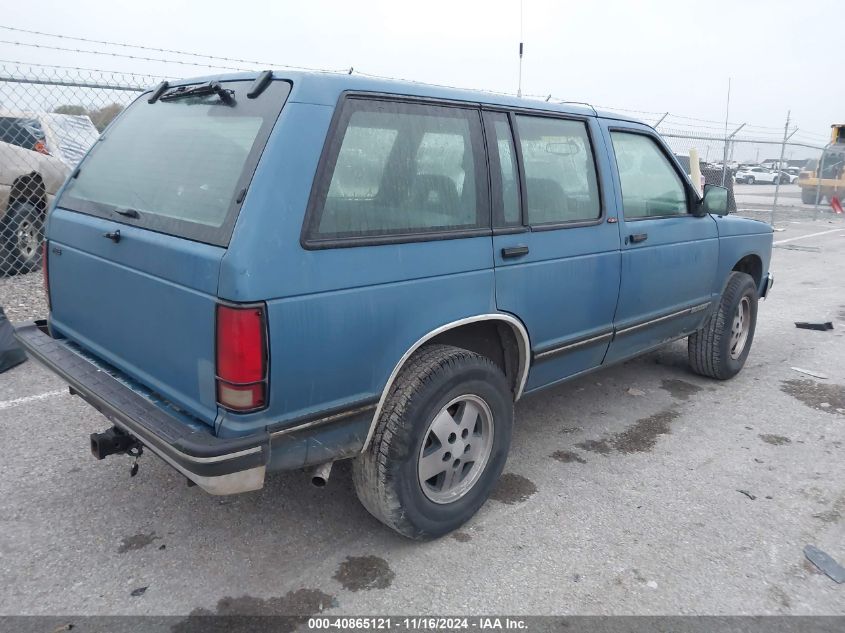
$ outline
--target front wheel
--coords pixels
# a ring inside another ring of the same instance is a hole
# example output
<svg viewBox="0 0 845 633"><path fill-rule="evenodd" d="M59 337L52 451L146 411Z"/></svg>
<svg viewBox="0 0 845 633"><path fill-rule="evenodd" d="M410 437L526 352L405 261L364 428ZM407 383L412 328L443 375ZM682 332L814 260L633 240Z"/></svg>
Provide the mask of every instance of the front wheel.
<svg viewBox="0 0 845 633"><path fill-rule="evenodd" d="M745 182L748 184L755 184L755 177L753 176L748 176Z"/></svg>
<svg viewBox="0 0 845 633"><path fill-rule="evenodd" d="M817 197L817 189L815 188L805 187L801 189L801 197L802 203L807 204L812 204L821 203L823 199L823 195L819 194Z"/></svg>
<svg viewBox="0 0 845 633"><path fill-rule="evenodd" d="M464 349L442 345L430 345L414 354L400 373L384 404L370 445L353 463L353 480L358 497L367 510L378 519L404 536L417 539L435 538L454 530L471 518L489 496L505 464L510 444L513 415L513 400L506 377L490 359Z"/></svg>
<svg viewBox="0 0 845 633"><path fill-rule="evenodd" d="M749 353L755 332L758 303L757 287L752 277L745 273L734 271L729 277L717 310L708 317L701 329L688 337L688 351L689 363L693 371L701 375L723 380L731 378L741 370Z"/></svg>

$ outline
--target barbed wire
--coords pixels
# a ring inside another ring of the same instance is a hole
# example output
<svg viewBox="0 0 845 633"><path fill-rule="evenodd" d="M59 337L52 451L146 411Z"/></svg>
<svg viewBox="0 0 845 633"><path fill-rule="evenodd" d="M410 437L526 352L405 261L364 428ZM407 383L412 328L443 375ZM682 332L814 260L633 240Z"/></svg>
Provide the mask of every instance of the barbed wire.
<svg viewBox="0 0 845 633"><path fill-rule="evenodd" d="M713 140L724 139L724 122L676 114L669 112L651 111L602 105L590 106L601 109L652 117L662 119L661 131L692 131ZM239 71L246 71L255 69L167 59L155 58L112 52L81 49L0 39L0 43L22 46L154 62L184 66ZM269 64L285 68L318 72L355 74L359 76L390 81L399 81L458 90L472 90L488 94L515 97L515 93L486 89L473 89L445 84L428 83L361 71L354 71L354 68L334 70L319 69L277 64ZM117 73L129 76L144 77L155 80L163 77L150 74L38 63L0 60L4 63L54 69L75 70L96 73ZM743 129L757 131L762 140L779 140L784 129L747 123ZM122 45L116 43L54 34L0 25L0 29L110 45ZM805 143L816 144L824 143L827 138L823 135L794 128L792 137ZM127 44L128 47L215 59L239 61L237 59L203 55L170 49L161 49ZM577 103L552 95L529 94L524 98L562 103ZM697 123L680 123L683 121L693 121ZM729 122L728 127L737 125Z"/></svg>
<svg viewBox="0 0 845 633"><path fill-rule="evenodd" d="M25 29L0 24L0 29L15 32L74 41L136 49L198 58L222 61L229 63L247 64L253 67L273 67L294 69L318 72L346 72L347 69L326 69L292 65L274 62L260 61L226 57L165 48L160 48L141 45L108 41ZM207 66L213 68L230 68L225 66ZM202 66L207 64L196 64Z"/></svg>

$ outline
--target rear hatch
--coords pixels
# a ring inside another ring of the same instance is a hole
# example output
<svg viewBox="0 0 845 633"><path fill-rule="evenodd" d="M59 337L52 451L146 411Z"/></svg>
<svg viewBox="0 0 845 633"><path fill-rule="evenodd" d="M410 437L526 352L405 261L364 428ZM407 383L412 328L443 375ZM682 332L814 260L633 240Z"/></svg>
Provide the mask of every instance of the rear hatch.
<svg viewBox="0 0 845 633"><path fill-rule="evenodd" d="M258 95L247 96L254 84L251 80L226 81L171 87L143 95L115 120L69 180L49 220L47 237L51 327L199 419L212 425L216 416L214 327L219 271L239 210L267 138L290 90L288 82L274 81Z"/></svg>

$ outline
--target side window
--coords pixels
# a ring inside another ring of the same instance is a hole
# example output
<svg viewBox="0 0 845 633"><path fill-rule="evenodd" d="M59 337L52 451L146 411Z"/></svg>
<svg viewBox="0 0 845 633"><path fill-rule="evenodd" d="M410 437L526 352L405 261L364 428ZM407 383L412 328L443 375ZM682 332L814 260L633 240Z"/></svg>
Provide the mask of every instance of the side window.
<svg viewBox="0 0 845 633"><path fill-rule="evenodd" d="M625 218L634 218L655 217L684 214L688 212L687 194L682 180L654 140L647 135L615 131L611 134L621 185Z"/></svg>
<svg viewBox="0 0 845 633"><path fill-rule="evenodd" d="M528 222L532 225L590 220L599 218L601 212L594 158L585 122L560 119L518 115L516 119L525 176Z"/></svg>
<svg viewBox="0 0 845 633"><path fill-rule="evenodd" d="M44 135L39 122L33 119L27 119L15 117L2 117L0 120L0 141L28 149L34 149L38 141L43 141Z"/></svg>
<svg viewBox="0 0 845 633"><path fill-rule="evenodd" d="M328 151L325 176L316 183L308 235L312 239L328 239L410 234L435 231L481 228L489 226L489 212L486 199L486 180L474 154L480 138L480 118L476 111L448 107L350 99L344 104L336 132Z"/></svg>

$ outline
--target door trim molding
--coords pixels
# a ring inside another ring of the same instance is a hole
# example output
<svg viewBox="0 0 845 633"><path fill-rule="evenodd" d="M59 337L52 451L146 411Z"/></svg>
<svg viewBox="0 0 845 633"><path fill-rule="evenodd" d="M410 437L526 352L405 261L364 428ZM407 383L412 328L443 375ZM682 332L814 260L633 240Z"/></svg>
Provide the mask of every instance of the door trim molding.
<svg viewBox="0 0 845 633"><path fill-rule="evenodd" d="M615 329L614 337L631 333L647 327L650 327L669 320L693 314L705 310L711 305L712 301L701 303L654 318L650 319L619 329Z"/></svg>
<svg viewBox="0 0 845 633"><path fill-rule="evenodd" d="M599 334L594 334L564 343L555 345L549 348L540 351L534 350L533 357L534 362L541 361L579 348L587 345L600 343L613 337L614 333L613 328Z"/></svg>

